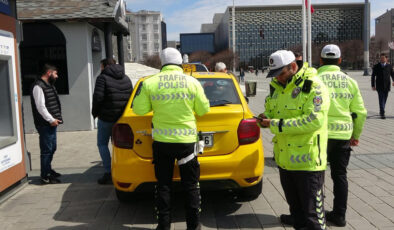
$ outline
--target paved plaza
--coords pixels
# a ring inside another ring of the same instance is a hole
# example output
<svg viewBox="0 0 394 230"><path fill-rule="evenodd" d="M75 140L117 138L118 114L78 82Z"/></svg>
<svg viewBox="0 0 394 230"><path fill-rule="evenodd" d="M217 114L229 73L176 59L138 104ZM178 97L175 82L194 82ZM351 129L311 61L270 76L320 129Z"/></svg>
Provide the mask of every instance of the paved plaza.
<svg viewBox="0 0 394 230"><path fill-rule="evenodd" d="M32 170L29 174L28 183L17 193L6 201L0 204L0 230L44 229L64 230L69 229L152 229L156 227L153 211L153 194L142 194L129 204L118 203L113 186L109 185L103 186L96 183L97 178L101 176L103 170L96 145L96 130L87 132L66 132L58 134L58 148L53 161L53 167L62 174L62 184L39 186L39 151L37 134L26 134L27 148L32 157ZM329 227L329 229L394 229L394 93L390 92L387 104L386 121L378 118L378 100L377 93L372 91L370 85L370 77L364 77L361 72L350 72L351 76L358 81L368 112L368 117L360 142L360 146L353 149L348 172L349 182L349 197L347 217L348 225L344 228ZM266 162L262 195L256 200L249 202L238 199L232 191L204 191L202 195L202 229L293 229L279 223L279 214L290 213L280 184L278 171L272 159L272 136L268 130L262 130L263 142ZM245 80L256 80L258 88L256 97L250 98L250 107L256 115L264 111L264 99L268 92L269 82L261 72L259 76L248 74ZM179 193L173 197L173 220L172 229L185 229L182 194ZM332 180L327 169L325 187L325 209L332 210Z"/></svg>

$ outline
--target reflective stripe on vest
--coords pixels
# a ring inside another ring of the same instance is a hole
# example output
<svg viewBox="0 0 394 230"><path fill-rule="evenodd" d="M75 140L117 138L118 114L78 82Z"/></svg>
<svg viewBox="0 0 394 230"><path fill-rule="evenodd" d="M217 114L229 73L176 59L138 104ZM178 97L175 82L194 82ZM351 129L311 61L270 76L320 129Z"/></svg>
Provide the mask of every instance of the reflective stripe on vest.
<svg viewBox="0 0 394 230"><path fill-rule="evenodd" d="M182 92L180 93L162 94L152 95L151 98L152 101L157 101L162 100L160 101L167 100L172 100L187 99L192 100L196 97L195 96L194 94L186 94Z"/></svg>
<svg viewBox="0 0 394 230"><path fill-rule="evenodd" d="M347 123L343 124L330 124L328 125L328 129L332 131L348 131L353 130L353 123Z"/></svg>
<svg viewBox="0 0 394 230"><path fill-rule="evenodd" d="M182 128L184 129L153 129L152 132L153 136L156 134L160 135L171 136L185 136L196 135L197 133L196 129L188 129Z"/></svg>

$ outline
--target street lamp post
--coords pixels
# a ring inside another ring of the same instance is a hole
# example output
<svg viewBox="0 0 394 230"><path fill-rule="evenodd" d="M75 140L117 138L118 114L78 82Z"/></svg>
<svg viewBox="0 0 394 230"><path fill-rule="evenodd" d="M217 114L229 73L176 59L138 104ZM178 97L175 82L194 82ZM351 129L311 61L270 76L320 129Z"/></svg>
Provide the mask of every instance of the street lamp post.
<svg viewBox="0 0 394 230"><path fill-rule="evenodd" d="M369 70L368 72L369 66L369 46L370 28L370 16L369 1L367 0L365 0L364 13L364 32L363 36L364 44L364 76L368 76L369 74Z"/></svg>
<svg viewBox="0 0 394 230"><path fill-rule="evenodd" d="M235 74L236 69L235 64L236 66L236 55L235 38L235 1L233 0L232 17L232 36L233 40L232 38L233 55L233 73Z"/></svg>

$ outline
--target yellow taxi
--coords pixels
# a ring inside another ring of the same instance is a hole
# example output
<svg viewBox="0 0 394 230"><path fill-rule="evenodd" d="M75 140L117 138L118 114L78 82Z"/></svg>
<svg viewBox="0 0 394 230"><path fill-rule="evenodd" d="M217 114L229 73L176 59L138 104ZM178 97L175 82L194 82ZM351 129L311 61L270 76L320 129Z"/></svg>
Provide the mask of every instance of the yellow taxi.
<svg viewBox="0 0 394 230"><path fill-rule="evenodd" d="M239 85L233 75L224 73L202 72L195 72L191 73L201 84L210 103L210 112L201 117L197 117L197 129L205 144L204 153L198 156L201 174L200 179L202 187L214 185L219 189L232 189L239 192L240 196L251 199L256 199L262 192L262 179L264 167L264 157L260 129L257 125L246 99L243 95ZM137 83L123 114L114 126L112 139L113 143L112 172L112 178L116 191L116 195L120 201L126 201L130 198L130 194L136 191L141 191L153 185L156 181L152 161L152 137L151 133L152 121L152 112L140 117L134 113L132 103L136 92L145 78L141 78ZM180 181L179 170L175 165L174 174L174 181Z"/></svg>

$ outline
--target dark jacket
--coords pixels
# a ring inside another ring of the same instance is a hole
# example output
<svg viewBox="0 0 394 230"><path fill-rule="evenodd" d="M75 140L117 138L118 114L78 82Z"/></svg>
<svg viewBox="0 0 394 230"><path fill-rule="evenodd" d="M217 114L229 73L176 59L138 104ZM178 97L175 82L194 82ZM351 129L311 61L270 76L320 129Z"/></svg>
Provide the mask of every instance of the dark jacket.
<svg viewBox="0 0 394 230"><path fill-rule="evenodd" d="M55 87L51 84L47 83L41 79L37 79L34 83L31 88L31 103L34 121L34 123L36 128L46 126L50 126L50 123L45 120L38 111L37 108L33 94L33 88L37 85L42 89L44 94L45 100L45 106L48 111L52 116L54 118L63 121L61 114L61 106L59 98Z"/></svg>
<svg viewBox="0 0 394 230"><path fill-rule="evenodd" d="M95 87L93 97L92 114L95 119L97 117L101 120L109 122L115 122L119 119L122 114L131 94L133 87L131 82L128 76L124 74L124 68L120 65L115 64L106 67L96 79Z"/></svg>
<svg viewBox="0 0 394 230"><path fill-rule="evenodd" d="M373 67L372 77L371 78L371 83L372 87L376 86L376 90L379 91L390 91L391 87L391 86L390 75L394 82L394 71L391 65L387 63L386 64L383 68L380 62ZM375 79L376 77L376 81L375 83Z"/></svg>

